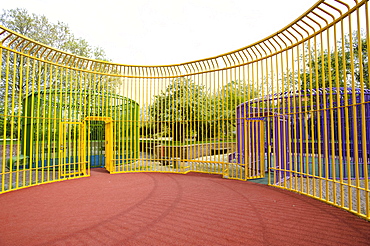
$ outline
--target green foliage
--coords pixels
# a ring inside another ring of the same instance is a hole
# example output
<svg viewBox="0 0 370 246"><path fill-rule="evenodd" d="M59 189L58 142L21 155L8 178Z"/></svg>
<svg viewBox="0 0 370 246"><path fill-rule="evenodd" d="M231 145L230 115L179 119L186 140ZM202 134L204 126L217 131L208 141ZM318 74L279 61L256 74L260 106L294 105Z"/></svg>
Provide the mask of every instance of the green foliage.
<svg viewBox="0 0 370 246"><path fill-rule="evenodd" d="M158 124L160 129L164 130L167 128L171 129L172 135L174 141L182 141L194 131L199 137L208 124L210 112L208 92L206 91L204 86L198 85L194 83L189 79L185 78L179 78L172 81L172 82L166 89L154 98L154 102L149 106L149 114Z"/></svg>
<svg viewBox="0 0 370 246"><path fill-rule="evenodd" d="M219 91L215 93L213 98L215 106L215 111L213 111L214 119L219 119L215 122L218 126L214 126L221 131L222 135L226 134L229 138L236 128L236 107L242 103L257 97L259 96L259 93L255 87L251 84L247 84L243 81L239 81L235 80L237 81L232 81L223 86Z"/></svg>
<svg viewBox="0 0 370 246"><path fill-rule="evenodd" d="M221 138L228 137L232 137L232 132L235 131L236 123L236 106L259 95L258 91L252 85L239 81L231 81L213 93L206 90L204 85L199 85L186 78L177 78L162 93L156 96L154 101L149 107L148 113L155 125L150 126L153 131L158 132L158 131L165 132L169 130L172 134L173 140L183 142L186 137L201 140L217 137Z"/></svg>
<svg viewBox="0 0 370 246"><path fill-rule="evenodd" d="M351 36L347 35L344 40L337 41L337 49L321 51L314 48L307 52L309 61L306 65L305 71L301 73L301 89L306 89L327 88L330 86L334 87L338 86L342 88L345 84L349 87L360 87L361 78L365 87L370 89L368 67L368 54L366 37L358 32L354 32ZM362 65L362 71L360 68Z"/></svg>
<svg viewBox="0 0 370 246"><path fill-rule="evenodd" d="M0 116L0 138L3 138L5 135L5 138L13 138L15 137L17 132L18 126L16 123L16 122L10 120L8 116L6 122L5 121L5 117L1 115ZM13 126L13 130L12 128Z"/></svg>
<svg viewBox="0 0 370 246"><path fill-rule="evenodd" d="M28 105L32 101L36 104L35 97L30 97L26 99L29 94L49 89L53 90L57 89L62 90L66 88L76 91L93 90L100 90L108 92L114 92L117 85L114 81L118 78L104 78L101 76L97 76L93 79L86 79L77 75L75 71L69 70L61 72L49 64L33 59L28 58L8 50L2 49L2 61L0 69L0 87L3 88L0 92L0 105L6 105L2 113L6 115L16 115L20 116L22 113L22 100L28 100ZM102 60L107 60L104 50L98 47L93 47L85 40L81 38L76 38L71 32L67 24L62 22L52 23L43 15L30 14L27 10L18 8L16 9L4 10L0 17L0 25L12 30L34 40L52 47L81 56ZM22 41L15 40L15 44Z"/></svg>
<svg viewBox="0 0 370 246"><path fill-rule="evenodd" d="M11 158L7 159L6 164L7 171L8 170L22 170L26 168L25 166L29 164L29 158L28 156L20 155L18 156L14 156Z"/></svg>
<svg viewBox="0 0 370 246"><path fill-rule="evenodd" d="M170 136L171 132L170 129L165 128L165 129L160 130L156 124L152 122L147 122L149 123L146 123L140 127L139 132L140 136L145 137L155 138L158 137L165 137Z"/></svg>
<svg viewBox="0 0 370 246"><path fill-rule="evenodd" d="M89 121L88 126L89 132L88 132L90 135L90 140L97 140L104 141L105 139L105 123L101 121Z"/></svg>
<svg viewBox="0 0 370 246"><path fill-rule="evenodd" d="M8 95L15 97L11 100L18 103L18 98L34 91L49 89L62 89L68 86L68 89L81 90L88 88L97 89L99 87L105 91L111 92L115 90L113 79L104 79L100 76L96 77L94 82L90 82L76 76L73 71L66 71L62 74L47 64L34 60L30 60L14 53L3 50L0 86L8 89ZM76 38L71 32L67 24L62 22L52 23L43 15L30 14L24 9L17 8L17 9L4 10L0 17L0 25L10 29L34 40L52 47L77 55L107 61L104 50L98 47L93 47L85 40L81 38ZM5 91L0 91L0 99L4 100L4 96ZM26 80L32 70L34 80L30 79ZM72 82L65 78L74 78ZM8 98L10 104L11 99ZM7 72L9 76L6 76Z"/></svg>
<svg viewBox="0 0 370 246"><path fill-rule="evenodd" d="M30 14L26 9L16 8L17 9L4 10L0 17L0 24L5 27L39 42L55 48L81 56L108 61L104 51L99 47L93 47L84 39L75 37L72 33L68 25L62 22L52 23L43 15Z"/></svg>

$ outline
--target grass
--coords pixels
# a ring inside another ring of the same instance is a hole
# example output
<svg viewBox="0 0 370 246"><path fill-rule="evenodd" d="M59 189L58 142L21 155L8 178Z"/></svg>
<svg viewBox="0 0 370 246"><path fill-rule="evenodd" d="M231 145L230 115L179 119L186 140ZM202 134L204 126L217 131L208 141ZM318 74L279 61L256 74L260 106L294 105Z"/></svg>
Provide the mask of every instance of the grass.
<svg viewBox="0 0 370 246"><path fill-rule="evenodd" d="M19 140L12 140L6 139L8 140L1 139L0 141L0 145L3 145L4 143L4 141L7 145L12 143L13 144L19 144L22 142Z"/></svg>

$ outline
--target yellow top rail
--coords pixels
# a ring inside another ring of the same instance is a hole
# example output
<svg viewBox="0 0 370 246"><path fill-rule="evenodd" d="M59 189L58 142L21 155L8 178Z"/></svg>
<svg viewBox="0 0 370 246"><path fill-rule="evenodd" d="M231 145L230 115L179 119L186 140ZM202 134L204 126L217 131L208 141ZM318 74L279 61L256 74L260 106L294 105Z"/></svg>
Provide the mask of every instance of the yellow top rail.
<svg viewBox="0 0 370 246"><path fill-rule="evenodd" d="M267 57L275 55L303 42L313 36L324 31L356 10L360 6L364 4L367 0L360 1L354 0L348 3L338 0L331 1L327 0L320 0L304 13L295 20L277 32L257 42L237 50L211 57L179 64L152 66L119 64L91 59L71 54L48 46L28 38L4 27L0 26L0 43L1 47L26 54L43 61L78 70L93 72L114 76L133 78L172 78L186 76L232 68L241 66L256 62Z"/></svg>

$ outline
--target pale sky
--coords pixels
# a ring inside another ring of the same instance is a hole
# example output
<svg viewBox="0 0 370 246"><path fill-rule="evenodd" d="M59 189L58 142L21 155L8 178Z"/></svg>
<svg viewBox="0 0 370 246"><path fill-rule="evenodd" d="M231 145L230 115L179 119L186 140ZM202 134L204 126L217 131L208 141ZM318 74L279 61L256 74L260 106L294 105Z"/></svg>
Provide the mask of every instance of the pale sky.
<svg viewBox="0 0 370 246"><path fill-rule="evenodd" d="M134 65L164 65L181 63L219 55L238 49L260 40L278 31L290 23L315 4L318 0L192 0L62 0L1 0L0 9L25 8L28 12L46 16L52 22L60 21L68 24L75 36L86 39L91 45L101 47L106 51L107 57L116 63Z"/></svg>

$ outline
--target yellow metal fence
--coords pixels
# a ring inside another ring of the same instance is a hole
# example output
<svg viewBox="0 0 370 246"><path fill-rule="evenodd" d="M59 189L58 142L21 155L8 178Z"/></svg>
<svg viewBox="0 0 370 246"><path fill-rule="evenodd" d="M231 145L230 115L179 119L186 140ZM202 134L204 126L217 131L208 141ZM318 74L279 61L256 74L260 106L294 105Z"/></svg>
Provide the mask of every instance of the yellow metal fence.
<svg viewBox="0 0 370 246"><path fill-rule="evenodd" d="M199 172L221 175L225 178L244 180L265 178L269 185L297 192L344 209L370 220L369 192L370 130L370 88L368 54L369 38L369 22L368 1L354 1L324 0L317 3L289 25L261 41L226 54L187 63L164 66L133 66L93 60L66 53L41 44L0 26L0 193L49 182L89 176L91 167L104 167L111 173L140 172L167 172L176 173Z"/></svg>

